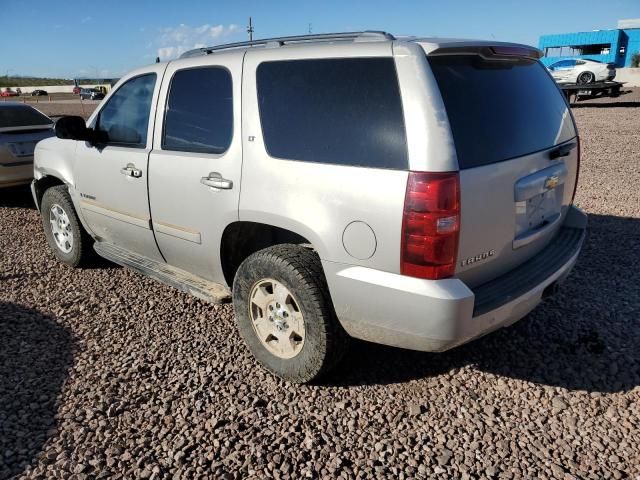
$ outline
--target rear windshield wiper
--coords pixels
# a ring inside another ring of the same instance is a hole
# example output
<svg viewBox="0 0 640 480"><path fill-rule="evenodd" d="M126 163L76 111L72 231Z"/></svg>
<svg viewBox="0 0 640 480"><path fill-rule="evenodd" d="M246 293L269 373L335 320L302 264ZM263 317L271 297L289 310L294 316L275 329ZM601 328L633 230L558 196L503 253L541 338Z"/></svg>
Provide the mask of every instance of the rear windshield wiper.
<svg viewBox="0 0 640 480"><path fill-rule="evenodd" d="M568 156L573 149L576 148L577 144L575 141L571 143L562 145L554 149L549 152L549 159L552 160L557 158L564 157Z"/></svg>

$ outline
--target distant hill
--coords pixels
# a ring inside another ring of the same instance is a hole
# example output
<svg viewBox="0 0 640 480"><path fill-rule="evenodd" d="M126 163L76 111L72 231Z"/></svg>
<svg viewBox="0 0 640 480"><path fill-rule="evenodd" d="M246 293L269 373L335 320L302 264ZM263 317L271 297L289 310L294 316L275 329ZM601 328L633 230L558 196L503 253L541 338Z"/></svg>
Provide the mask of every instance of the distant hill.
<svg viewBox="0 0 640 480"><path fill-rule="evenodd" d="M73 85L74 81L70 79L51 78L31 77L22 77L0 76L0 87L12 87L35 86ZM84 85L91 85L101 83L109 83L109 79L79 79L79 84Z"/></svg>

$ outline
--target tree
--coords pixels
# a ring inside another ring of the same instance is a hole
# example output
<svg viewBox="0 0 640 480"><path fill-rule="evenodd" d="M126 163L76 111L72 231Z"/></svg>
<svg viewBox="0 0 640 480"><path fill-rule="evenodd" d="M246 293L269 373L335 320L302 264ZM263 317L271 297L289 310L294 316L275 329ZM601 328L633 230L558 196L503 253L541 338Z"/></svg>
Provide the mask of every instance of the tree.
<svg viewBox="0 0 640 480"><path fill-rule="evenodd" d="M637 68L640 67L640 52L637 52L633 54L631 58L631 67Z"/></svg>

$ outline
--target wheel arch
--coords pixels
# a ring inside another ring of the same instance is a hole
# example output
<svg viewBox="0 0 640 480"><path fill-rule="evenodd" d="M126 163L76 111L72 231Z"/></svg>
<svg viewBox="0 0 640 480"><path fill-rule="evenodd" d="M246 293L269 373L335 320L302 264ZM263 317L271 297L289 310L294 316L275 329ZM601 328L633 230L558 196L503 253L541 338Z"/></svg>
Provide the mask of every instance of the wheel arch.
<svg viewBox="0 0 640 480"><path fill-rule="evenodd" d="M40 211L41 201L42 203L42 198L46 190L54 186L63 185L67 185L64 181L57 177L52 175L45 175L45 176L35 179L33 183L34 189L33 193L36 206Z"/></svg>
<svg viewBox="0 0 640 480"><path fill-rule="evenodd" d="M228 224L223 233L220 244L220 254L221 264L225 280L231 288L235 275L240 265L248 256L262 249L281 244L292 244L305 245L314 250L314 245L304 236L297 232L270 224L250 221L238 221Z"/></svg>
<svg viewBox="0 0 640 480"><path fill-rule="evenodd" d="M51 175L47 174L38 178L34 179L32 191L36 207L40 212L43 195L49 188L61 185L66 186L73 206L80 222L81 226L90 236L94 236L86 221L77 201L74 197L74 192L69 183L63 180L58 175Z"/></svg>

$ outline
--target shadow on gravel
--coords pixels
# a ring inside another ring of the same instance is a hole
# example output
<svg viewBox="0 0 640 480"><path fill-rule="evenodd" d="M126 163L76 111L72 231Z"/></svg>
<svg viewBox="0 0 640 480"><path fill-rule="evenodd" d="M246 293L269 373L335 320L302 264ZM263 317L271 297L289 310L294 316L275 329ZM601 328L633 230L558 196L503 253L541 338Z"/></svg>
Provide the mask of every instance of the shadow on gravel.
<svg viewBox="0 0 640 480"><path fill-rule="evenodd" d="M621 392L631 390L640 383L640 271L637 267L637 253L640 242L640 219L610 216L590 215L588 236L578 263L556 296L546 301L525 318L511 327L497 331L462 347L440 354L423 353L391 348L357 341L343 362L343 367L324 382L339 385L387 384L434 376L468 365L498 375L541 384L591 392Z"/></svg>
<svg viewBox="0 0 640 480"><path fill-rule="evenodd" d="M34 310L11 303L0 302L0 479L11 478L20 474L33 463L56 425L57 398L73 361L73 339L71 333L52 319Z"/></svg>
<svg viewBox="0 0 640 480"><path fill-rule="evenodd" d="M640 107L640 102L597 102L590 103L586 100L579 103L574 103L570 106L573 108L632 108L636 108Z"/></svg>
<svg viewBox="0 0 640 480"><path fill-rule="evenodd" d="M36 209L29 185L21 185L23 186L0 188L0 207L13 208L19 208Z"/></svg>

